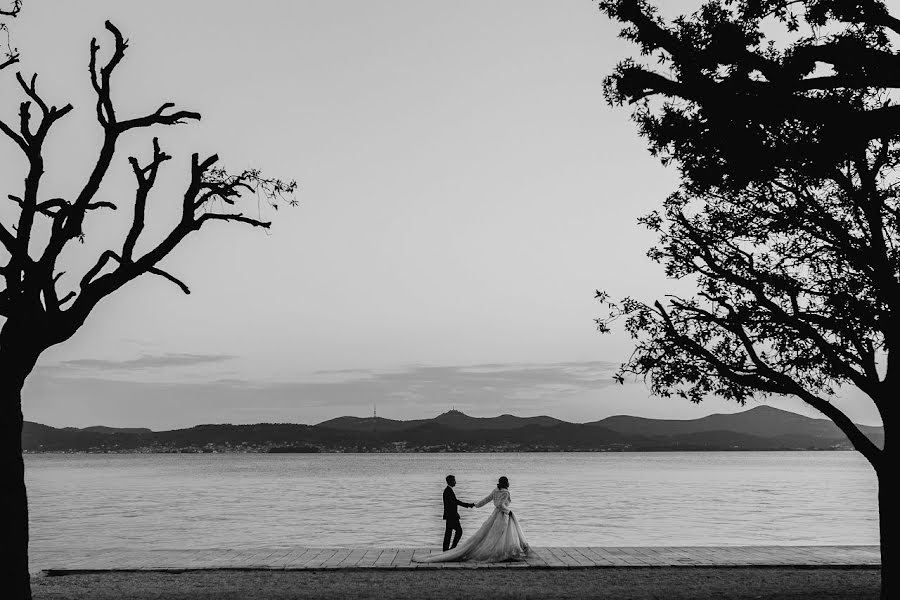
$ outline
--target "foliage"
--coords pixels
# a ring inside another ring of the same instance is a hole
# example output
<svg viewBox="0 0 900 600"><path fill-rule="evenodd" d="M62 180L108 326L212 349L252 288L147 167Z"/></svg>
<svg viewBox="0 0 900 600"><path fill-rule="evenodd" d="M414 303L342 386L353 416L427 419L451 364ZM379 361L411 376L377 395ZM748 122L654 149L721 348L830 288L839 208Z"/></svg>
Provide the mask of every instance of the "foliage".
<svg viewBox="0 0 900 600"><path fill-rule="evenodd" d="M893 380L899 375L890 357L900 351L898 258L900 204L895 173L900 162L900 111L891 94L900 84L889 36L900 32L900 24L880 2L865 0L717 0L706 2L696 13L666 23L646 0L600 1L601 10L624 25L621 36L639 45L642 56L658 61L650 67L634 59L623 60L605 82L605 95L611 105L631 104L634 118L652 153L680 170L681 185L660 208L639 221L660 237L648 257L664 265L667 276L696 284L696 295L647 304L631 297L614 303L605 292L597 292L609 312L597 321L602 332L621 317L637 348L618 374L620 382L629 374L645 377L657 395L683 397L695 402L714 394L743 403L753 395L796 395L833 420L877 469L885 461L884 453L827 399L839 386L854 385L870 397L884 418Z"/></svg>

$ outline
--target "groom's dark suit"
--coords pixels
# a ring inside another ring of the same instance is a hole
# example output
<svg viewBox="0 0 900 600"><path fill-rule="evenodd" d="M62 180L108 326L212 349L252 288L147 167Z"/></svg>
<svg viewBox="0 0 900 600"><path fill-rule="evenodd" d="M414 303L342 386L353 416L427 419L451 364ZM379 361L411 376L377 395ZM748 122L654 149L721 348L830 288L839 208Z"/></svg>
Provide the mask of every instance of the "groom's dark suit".
<svg viewBox="0 0 900 600"><path fill-rule="evenodd" d="M457 506L469 507L469 503L462 502L457 499L451 486L448 485L443 492L443 506L444 504L443 518L446 522L446 527L443 542L443 551L456 547L461 537L462 531ZM455 530L452 545L450 543L451 535Z"/></svg>

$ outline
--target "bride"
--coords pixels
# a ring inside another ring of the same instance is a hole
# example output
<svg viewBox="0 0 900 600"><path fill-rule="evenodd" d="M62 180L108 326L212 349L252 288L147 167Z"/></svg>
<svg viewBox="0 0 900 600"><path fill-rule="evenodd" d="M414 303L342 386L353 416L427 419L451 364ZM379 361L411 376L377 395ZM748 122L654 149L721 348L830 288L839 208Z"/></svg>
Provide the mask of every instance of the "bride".
<svg viewBox="0 0 900 600"><path fill-rule="evenodd" d="M508 478L504 476L499 478L497 486L488 496L474 504L478 508L492 501L495 507L492 513L476 533L453 549L414 561L421 562L477 561L492 562L499 562L521 557L528 553L529 547L519 524L510 508L511 499Z"/></svg>

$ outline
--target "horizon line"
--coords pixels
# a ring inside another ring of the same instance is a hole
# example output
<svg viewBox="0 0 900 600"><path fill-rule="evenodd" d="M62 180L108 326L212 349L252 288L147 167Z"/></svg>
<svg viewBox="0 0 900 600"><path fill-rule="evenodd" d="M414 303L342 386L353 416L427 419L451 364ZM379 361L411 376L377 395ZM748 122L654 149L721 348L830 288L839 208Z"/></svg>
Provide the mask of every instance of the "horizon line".
<svg viewBox="0 0 900 600"><path fill-rule="evenodd" d="M454 408L429 418L421 418L404 420L373 416L365 416L343 415L324 420L313 424L306 423L279 421L262 421L251 423L209 422L168 429L151 429L147 427L136 426L128 427L116 427L99 424L82 427L68 426L53 426L33 421L24 421L56 429L69 429L82 430L97 427L104 427L117 430L132 429L144 429L154 432L174 431L211 425L220 426L229 425L233 426L274 425L300 425L314 427L334 420L348 418L365 421L379 419L385 421L407 422L414 421L429 421L454 412L473 419L494 419L506 416L524 419L532 419L544 417L550 418L563 423L581 425L597 423L613 418L624 417L657 421L694 421L718 415L733 415L742 414L759 409L767 409L811 419L833 422L825 416L813 417L792 411L764 404L760 404L752 407L730 413L715 412L699 417L685 419L646 417L624 414L611 415L597 420L581 422L568 421L545 414L526 417L522 417L509 413L504 413L490 417L474 417ZM883 429L883 425L873 425L858 423L853 423L858 426L878 428Z"/></svg>

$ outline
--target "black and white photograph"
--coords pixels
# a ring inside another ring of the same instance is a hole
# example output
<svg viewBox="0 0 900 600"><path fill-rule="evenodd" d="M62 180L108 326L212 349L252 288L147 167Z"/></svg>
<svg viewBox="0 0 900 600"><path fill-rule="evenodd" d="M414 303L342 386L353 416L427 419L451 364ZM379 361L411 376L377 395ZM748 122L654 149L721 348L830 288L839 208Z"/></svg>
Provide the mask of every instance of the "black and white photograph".
<svg viewBox="0 0 900 600"><path fill-rule="evenodd" d="M2 597L17 600L232 600L345 599L452 600L886 600L900 593L890 577L892 483L886 428L900 371L900 0L82 0L0 0L0 431L5 522Z"/></svg>

